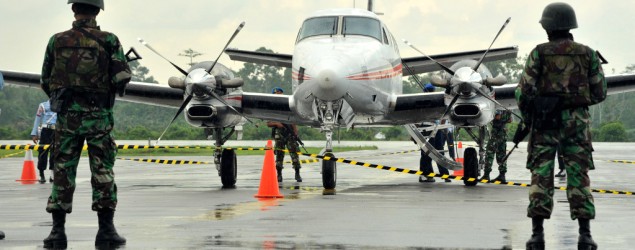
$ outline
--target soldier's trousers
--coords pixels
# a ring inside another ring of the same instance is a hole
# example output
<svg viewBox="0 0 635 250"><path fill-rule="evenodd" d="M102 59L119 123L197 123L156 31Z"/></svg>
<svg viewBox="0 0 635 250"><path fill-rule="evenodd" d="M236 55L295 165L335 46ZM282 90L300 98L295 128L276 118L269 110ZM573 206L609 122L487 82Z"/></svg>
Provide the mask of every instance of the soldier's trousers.
<svg viewBox="0 0 635 250"><path fill-rule="evenodd" d="M54 130L47 128L42 128L40 136L39 145L49 144L50 145L48 149L38 149L38 162L37 166L40 171L44 171L47 167L47 162L49 165L49 170L53 170L54 167L53 162L53 150L50 144L53 142Z"/></svg>
<svg viewBox="0 0 635 250"><path fill-rule="evenodd" d="M492 129L490 137L486 147L486 162L484 170L485 173L490 173L492 170L492 165L495 156L496 161L499 166L498 168L499 172L507 172L507 165L503 160L506 154L506 147L507 135L505 129Z"/></svg>
<svg viewBox="0 0 635 250"><path fill-rule="evenodd" d="M290 138L281 136L276 136L274 148L275 148L274 152L276 156L276 169L283 169L283 163L285 154L284 150L285 148L289 150L289 155L291 156L293 168L296 169L300 169L301 167L298 154L299 150L299 146L297 142Z"/></svg>
<svg viewBox="0 0 635 250"><path fill-rule="evenodd" d="M587 116L563 110L563 124L560 128L549 130L537 130L533 129L531 134L527 167L531 172L532 176L529 196L528 217L545 218L550 218L554 204L553 198L554 192L554 163L558 142L562 148L562 153L567 175L567 188L566 192L570 207L570 213L571 219L581 218L586 219L595 219L595 209L593 197L590 188L590 180L588 174L589 169L594 169L592 157L592 148Z"/></svg>
<svg viewBox="0 0 635 250"><path fill-rule="evenodd" d="M92 210L99 211L106 209L114 210L117 204L117 188L115 184L113 168L117 151L117 147L111 134L114 124L112 110L106 110L95 112L69 112L58 115L55 137L54 165L54 181L51 194L46 208L47 212L63 210L67 213L72 213L73 196L76 185L77 168L84 144L86 140L88 150L89 162L91 172L92 198Z"/></svg>

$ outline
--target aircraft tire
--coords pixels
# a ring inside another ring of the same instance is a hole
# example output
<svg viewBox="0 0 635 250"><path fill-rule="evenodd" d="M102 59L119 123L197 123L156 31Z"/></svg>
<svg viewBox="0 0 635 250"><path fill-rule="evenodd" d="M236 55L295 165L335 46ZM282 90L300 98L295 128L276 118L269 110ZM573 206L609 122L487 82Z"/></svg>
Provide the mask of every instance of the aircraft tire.
<svg viewBox="0 0 635 250"><path fill-rule="evenodd" d="M464 154L464 185L469 186L473 186L477 185L478 181L467 181L467 179L472 178L478 179L478 155L476 149L472 147L469 147L465 149Z"/></svg>
<svg viewBox="0 0 635 250"><path fill-rule="evenodd" d="M221 180L223 188L229 188L234 187L237 179L237 161L236 154L234 150L223 149L221 156L220 172Z"/></svg>
<svg viewBox="0 0 635 250"><path fill-rule="evenodd" d="M335 161L326 160L322 160L322 173L323 187L326 189L334 189L336 185L337 172L336 163ZM334 157L335 156L331 153L326 153L324 156Z"/></svg>

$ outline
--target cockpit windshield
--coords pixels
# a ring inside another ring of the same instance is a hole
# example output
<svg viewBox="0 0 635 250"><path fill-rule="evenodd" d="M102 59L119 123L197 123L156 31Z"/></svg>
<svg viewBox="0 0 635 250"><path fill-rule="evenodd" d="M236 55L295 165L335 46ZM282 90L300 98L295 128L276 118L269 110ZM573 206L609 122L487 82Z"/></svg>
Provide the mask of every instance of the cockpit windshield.
<svg viewBox="0 0 635 250"><path fill-rule="evenodd" d="M325 17L318 17L305 20L299 32L297 42L305 38L313 36L326 35L335 35L337 31L337 23L338 17L334 16L329 16Z"/></svg>
<svg viewBox="0 0 635 250"><path fill-rule="evenodd" d="M365 17L349 16L345 16L343 22L343 28L342 32L344 36L349 35L358 35L369 36L375 38L380 41L382 41L381 34L381 27L379 21L375 19Z"/></svg>

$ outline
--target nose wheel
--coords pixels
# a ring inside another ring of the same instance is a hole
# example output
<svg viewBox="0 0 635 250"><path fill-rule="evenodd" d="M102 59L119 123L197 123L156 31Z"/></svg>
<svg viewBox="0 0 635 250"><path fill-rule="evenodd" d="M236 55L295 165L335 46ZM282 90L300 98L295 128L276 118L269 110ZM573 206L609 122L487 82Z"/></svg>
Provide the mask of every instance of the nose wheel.
<svg viewBox="0 0 635 250"><path fill-rule="evenodd" d="M331 160L323 160L322 163L322 173L323 187L326 189L334 189L336 185L337 173L336 162ZM327 158L327 156L332 158L335 156L331 153L327 153L323 155Z"/></svg>
<svg viewBox="0 0 635 250"><path fill-rule="evenodd" d="M237 178L237 161L236 154L234 150L223 149L222 153L219 173L223 187L224 188L230 188L235 186Z"/></svg>
<svg viewBox="0 0 635 250"><path fill-rule="evenodd" d="M464 185L469 186L473 186L477 185L478 175L479 175L478 162L478 155L476 149L471 147L465 149L464 154ZM474 181L468 181L469 178L474 178Z"/></svg>

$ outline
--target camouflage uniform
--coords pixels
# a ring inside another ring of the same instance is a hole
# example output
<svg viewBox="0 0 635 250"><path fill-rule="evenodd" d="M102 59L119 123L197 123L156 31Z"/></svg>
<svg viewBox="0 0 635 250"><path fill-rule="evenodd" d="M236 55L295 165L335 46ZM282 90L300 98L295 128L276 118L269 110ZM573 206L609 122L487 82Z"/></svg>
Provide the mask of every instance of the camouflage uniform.
<svg viewBox="0 0 635 250"><path fill-rule="evenodd" d="M49 213L62 210L68 213L72 213L72 203L78 164L84 142L87 141L90 168L92 175L91 179L92 191L92 210L99 211L106 209L115 210L117 203L117 189L114 179L113 169L117 148L111 133L114 124L112 107L117 89L127 84L132 76L119 41L116 35L101 30L94 19L75 20L72 29L53 35L49 41L46 51L42 72L42 88L51 98L52 105L57 107L58 119L55 131L55 145L54 149L55 175L53 187L46 209Z"/></svg>
<svg viewBox="0 0 635 250"><path fill-rule="evenodd" d="M492 129L490 133L490 137L488 143L486 147L486 156L485 175L489 174L492 170L492 166L495 155L496 157L496 161L499 166L498 170L502 173L507 172L506 162L503 161L506 154L507 131L506 124L511 122L511 112L506 110L501 110L499 115L497 111L497 114L492 122Z"/></svg>
<svg viewBox="0 0 635 250"><path fill-rule="evenodd" d="M293 135L293 131L289 131L290 125L285 126L287 127L281 128L275 127L273 132L275 141L274 150L276 157L276 169L280 172L283 168L283 162L285 154L284 149L288 149L292 160L292 164L294 169L298 172L301 167L298 154L296 153L300 151L299 145L297 141Z"/></svg>
<svg viewBox="0 0 635 250"><path fill-rule="evenodd" d="M607 86L597 53L587 46L577 43L571 37L555 39L547 43L541 44L531 51L526 64L523 75L516 91L516 97L524 119L527 123L531 122L531 130L528 149L527 167L532 173L531 187L529 193L528 217L537 218L550 218L553 208L554 180L554 160L557 148L561 146L567 174L567 197L570 204L570 215L572 219L592 219L596 216L594 202L590 189L589 169L593 169L591 135L590 131L588 106L605 100ZM540 110L548 106L541 99L557 97L553 115L544 115Z"/></svg>

